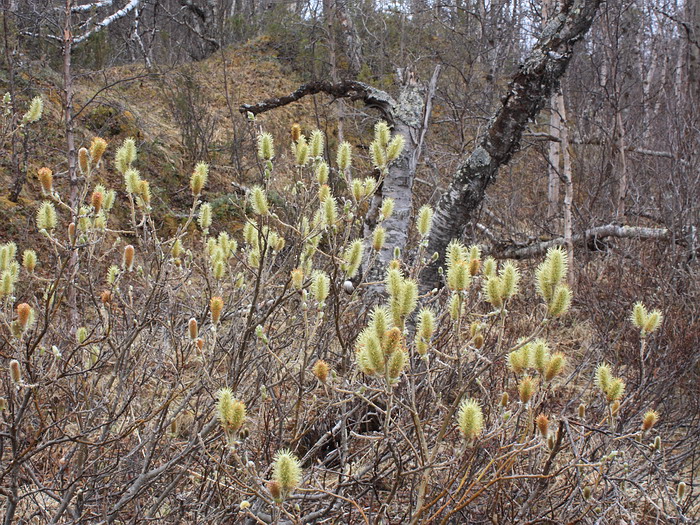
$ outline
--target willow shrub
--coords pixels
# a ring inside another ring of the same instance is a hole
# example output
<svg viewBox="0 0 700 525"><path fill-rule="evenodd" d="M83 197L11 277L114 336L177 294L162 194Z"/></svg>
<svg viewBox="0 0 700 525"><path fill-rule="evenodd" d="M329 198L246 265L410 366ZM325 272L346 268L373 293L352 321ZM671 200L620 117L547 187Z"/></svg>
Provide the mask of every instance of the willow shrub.
<svg viewBox="0 0 700 525"><path fill-rule="evenodd" d="M197 163L190 180L191 207L173 235L163 235L153 211L154 189L139 171L136 143L128 138L113 153L99 137L77 155L82 178L75 203L67 202L68 187L57 188L48 167L37 173L44 197L36 212L36 225L46 241L40 246L3 245L0 251L0 289L4 375L0 408L1 486L7 516L49 522L219 522L249 518L258 522L305 523L336 519L348 522L576 521L679 519L692 501L680 470L666 469L663 437L657 430L664 417L644 404L643 393L627 394L624 367L603 363L580 367L582 352L563 352L562 335L572 332L566 251L554 247L531 275L512 262L483 258L479 247L452 242L447 250L443 290L419 293L420 272L437 255L425 253L434 212L426 205L417 212L412 256L396 250L382 283L366 283L363 277L388 239L383 222L393 214L393 201L377 197L382 180L404 142L380 122L368 150L379 179L364 173L349 142L326 157L324 134L314 130L307 139L296 125L284 156L293 165L278 173L279 148L268 133L258 135L259 180L249 191L242 228L229 232L217 225L213 208L204 198L210 167ZM663 317L638 303L630 317L640 333L640 357ZM107 171L117 171L123 186L109 189L99 182ZM363 291L369 287L385 289L378 304ZM376 210L376 225L365 228L367 210ZM284 197L283 205L273 205L271 185Z"/></svg>

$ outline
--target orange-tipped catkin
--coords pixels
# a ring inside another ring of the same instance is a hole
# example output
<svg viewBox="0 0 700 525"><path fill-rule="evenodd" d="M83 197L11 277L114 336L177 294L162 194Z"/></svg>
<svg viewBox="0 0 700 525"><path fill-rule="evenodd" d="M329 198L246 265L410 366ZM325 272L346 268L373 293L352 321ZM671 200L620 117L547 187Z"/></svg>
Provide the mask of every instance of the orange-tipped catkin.
<svg viewBox="0 0 700 525"><path fill-rule="evenodd" d="M103 139L99 137L96 137L92 139L90 147L90 157L95 166L97 165L102 157L107 147L107 142Z"/></svg>
<svg viewBox="0 0 700 525"><path fill-rule="evenodd" d="M198 336L198 324L196 319L195 318L191 318L188 323L188 333L191 340L195 340Z"/></svg>
<svg viewBox="0 0 700 525"><path fill-rule="evenodd" d="M97 213L101 210L104 199L104 194L99 191L93 191L91 198L91 204L93 208L95 213Z"/></svg>
<svg viewBox="0 0 700 525"><path fill-rule="evenodd" d="M657 412L653 410L649 410L644 414L642 422L642 430L646 432L652 428L658 421L659 417Z"/></svg>
<svg viewBox="0 0 700 525"><path fill-rule="evenodd" d="M210 303L210 307L212 323L216 325L219 323L221 315L223 310L224 305L223 298L216 296L211 298Z"/></svg>
<svg viewBox="0 0 700 525"><path fill-rule="evenodd" d="M18 320L20 325L24 330L28 326L31 315L32 309L30 305L26 303L22 303L17 306L17 310Z"/></svg>
<svg viewBox="0 0 700 525"><path fill-rule="evenodd" d="M549 432L548 430L549 422L548 417L544 414L539 414L536 419L536 424L537 428L543 437L547 437Z"/></svg>
<svg viewBox="0 0 700 525"><path fill-rule="evenodd" d="M53 190L53 174L52 170L46 167L43 167L38 170L38 177L44 194L51 194Z"/></svg>
<svg viewBox="0 0 700 525"><path fill-rule="evenodd" d="M296 143L300 138L301 136L301 126L296 123L292 125L291 130L291 135L292 141Z"/></svg>
<svg viewBox="0 0 700 525"><path fill-rule="evenodd" d="M112 299L112 295L110 291L109 290L105 290L101 292L100 299L102 303L106 305L106 304L110 303Z"/></svg>
<svg viewBox="0 0 700 525"><path fill-rule="evenodd" d="M329 366L327 362L323 360L318 360L314 365L312 371L316 378L323 383L327 381L329 373Z"/></svg>

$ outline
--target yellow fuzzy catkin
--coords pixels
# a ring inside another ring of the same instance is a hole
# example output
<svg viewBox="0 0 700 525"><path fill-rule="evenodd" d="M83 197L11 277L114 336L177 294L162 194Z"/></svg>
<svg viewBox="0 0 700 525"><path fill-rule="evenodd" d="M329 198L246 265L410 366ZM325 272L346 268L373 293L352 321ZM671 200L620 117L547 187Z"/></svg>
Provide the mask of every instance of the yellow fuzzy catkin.
<svg viewBox="0 0 700 525"><path fill-rule="evenodd" d="M297 457L289 450L281 450L275 454L273 466L273 481L278 484L281 491L281 497L285 498L301 483L302 471L301 464Z"/></svg>
<svg viewBox="0 0 700 525"><path fill-rule="evenodd" d="M329 168L328 163L321 161L316 167L315 173L317 181L320 185L324 185L328 182Z"/></svg>
<svg viewBox="0 0 700 525"><path fill-rule="evenodd" d="M328 199L331 195L331 191L329 186L325 184L319 186L318 193L318 198L320 203L324 203L326 199Z"/></svg>
<svg viewBox="0 0 700 525"><path fill-rule="evenodd" d="M351 279L356 275L362 262L363 252L363 242L359 239L355 239L346 250L344 254L344 260L345 262L344 267L347 277Z"/></svg>
<svg viewBox="0 0 700 525"><path fill-rule="evenodd" d="M337 201L333 196L329 196L323 201L322 206L322 213L324 222L327 226L332 227L336 224L338 220L338 216Z"/></svg>
<svg viewBox="0 0 700 525"><path fill-rule="evenodd" d="M595 377L596 384L599 388L599 389L605 393L608 389L612 380L612 374L609 365L603 363L598 366L596 370Z"/></svg>
<svg viewBox="0 0 700 525"><path fill-rule="evenodd" d="M623 397L626 386L625 382L619 378L613 378L606 392L608 402L614 402L619 401Z"/></svg>
<svg viewBox="0 0 700 525"><path fill-rule="evenodd" d="M342 142L338 148L336 159L339 171L343 172L347 171L351 167L352 163L352 147L349 142L345 141L346 142Z"/></svg>
<svg viewBox="0 0 700 525"><path fill-rule="evenodd" d="M386 148L389 142L391 133L389 125L384 121L378 121L374 127L374 141L382 148Z"/></svg>
<svg viewBox="0 0 700 525"><path fill-rule="evenodd" d="M32 123L36 122L41 119L43 112L43 99L39 96L35 96L31 101L27 112L23 115L22 119L22 123Z"/></svg>
<svg viewBox="0 0 700 525"><path fill-rule="evenodd" d="M395 135L392 139L388 145L386 150L386 154L388 162L391 162L395 160L400 156L403 151L405 144L405 138L401 135Z"/></svg>
<svg viewBox="0 0 700 525"><path fill-rule="evenodd" d="M381 215L380 217L382 221L390 218L393 212L395 203L394 199L388 197L383 199L382 204L380 209Z"/></svg>
<svg viewBox="0 0 700 525"><path fill-rule="evenodd" d="M301 290L303 286L304 274L303 270L300 268L296 268L291 271L290 274L292 285L296 290Z"/></svg>
<svg viewBox="0 0 700 525"><path fill-rule="evenodd" d="M548 305L548 313L552 316L559 316L565 314L569 307L571 302L571 293L567 286L561 282L566 278L568 267L567 255L562 247L549 248L544 262L539 265L535 273L536 277L537 290Z"/></svg>
<svg viewBox="0 0 700 525"><path fill-rule="evenodd" d="M502 283L502 279L494 274L488 277L487 278L484 284L483 290L486 301L493 305L494 308L499 309L503 306L503 299L502 294L503 288Z"/></svg>
<svg viewBox="0 0 700 525"><path fill-rule="evenodd" d="M228 388L222 388L217 393L218 402L217 405L217 411L220 423L224 431L229 435L233 435L239 431L243 425L246 417L246 408L244 403L233 397L232 391Z"/></svg>
<svg viewBox="0 0 700 525"><path fill-rule="evenodd" d="M408 355L406 351L402 349L399 349L391 354L388 359L387 367L387 371L390 382L395 382L399 378L408 361Z"/></svg>
<svg viewBox="0 0 700 525"><path fill-rule="evenodd" d="M312 276L311 292L318 303L323 303L329 294L330 286L330 279L326 273L322 271L314 271Z"/></svg>
<svg viewBox="0 0 700 525"><path fill-rule="evenodd" d="M509 261L504 264L499 276L501 281L501 296L504 300L509 299L518 293L519 290L520 274L519 270L513 262Z"/></svg>
<svg viewBox="0 0 700 525"><path fill-rule="evenodd" d="M49 231L55 229L57 225L57 216L55 208L52 202L48 201L43 201L37 212L36 219L37 227L41 230L45 230Z"/></svg>
<svg viewBox="0 0 700 525"><path fill-rule="evenodd" d="M386 229L381 226L377 226L373 232L372 241L372 246L373 250L377 251L381 251L384 245L386 236Z"/></svg>
<svg viewBox="0 0 700 525"><path fill-rule="evenodd" d="M418 212L417 227L419 234L424 238L428 236L430 232L432 226L432 222L434 213L432 207L425 205L420 208Z"/></svg>
<svg viewBox="0 0 700 525"><path fill-rule="evenodd" d="M299 167L304 167L308 163L309 159L309 146L307 142L305 137L301 135L298 141L293 144L293 149L295 156L296 165Z"/></svg>
<svg viewBox="0 0 700 525"><path fill-rule="evenodd" d="M269 206L267 196L263 188L257 185L250 189L249 201L254 213L258 215L265 216L269 213Z"/></svg>
<svg viewBox="0 0 700 525"><path fill-rule="evenodd" d="M208 179L209 169L209 165L203 162L199 162L196 164L190 179L190 185L191 191L193 196L198 196L202 191Z"/></svg>
<svg viewBox="0 0 700 525"><path fill-rule="evenodd" d="M260 159L268 161L275 157L274 147L274 142L271 134L266 132L262 132L258 137L258 155Z"/></svg>
<svg viewBox="0 0 700 525"><path fill-rule="evenodd" d="M199 212L198 219L198 223L202 229L205 233L212 224L212 208L210 203L205 202L201 206Z"/></svg>
<svg viewBox="0 0 700 525"><path fill-rule="evenodd" d="M646 308L642 302L638 302L634 304L630 318L633 325L641 330L645 326L646 320L648 314Z"/></svg>
<svg viewBox="0 0 700 525"><path fill-rule="evenodd" d="M26 250L23 252L22 265L28 272L33 273L36 267L37 263L37 253L33 250Z"/></svg>
<svg viewBox="0 0 700 525"><path fill-rule="evenodd" d="M457 417L458 426L463 436L468 440L472 440L479 436L483 431L484 423L483 413L481 407L477 401L472 399L464 399L460 405Z"/></svg>
<svg viewBox="0 0 700 525"><path fill-rule="evenodd" d="M636 302L633 307L630 319L634 326L640 329L640 335L643 338L652 333L658 329L663 319L663 315L659 310L655 310L648 312L644 304L640 302Z"/></svg>
<svg viewBox="0 0 700 525"><path fill-rule="evenodd" d="M595 377L596 384L605 396L609 404L620 401L624 394L626 386L625 382L620 378L613 377L610 366L604 363L597 367Z"/></svg>
<svg viewBox="0 0 700 525"><path fill-rule="evenodd" d="M140 192L141 184L141 179L139 171L132 168L127 168L124 173L125 188L128 194L136 195Z"/></svg>
<svg viewBox="0 0 700 525"><path fill-rule="evenodd" d="M569 310L571 303L571 292L567 285L560 284L556 286L554 293L549 305L548 314L554 317L558 317L564 314Z"/></svg>
<svg viewBox="0 0 700 525"><path fill-rule="evenodd" d="M137 154L135 142L134 138L126 138L115 154L115 167L120 174L125 174L130 169L132 164L135 162Z"/></svg>
<svg viewBox="0 0 700 525"><path fill-rule="evenodd" d="M551 356L545 368L544 375L546 381L550 381L562 373L566 362L565 357L562 353L558 352Z"/></svg>
<svg viewBox="0 0 700 525"><path fill-rule="evenodd" d="M384 170L387 165L387 161L386 152L384 148L377 142L375 141L370 144L370 156L373 167L379 170Z"/></svg>
<svg viewBox="0 0 700 525"><path fill-rule="evenodd" d="M323 132L317 129L312 131L310 138L310 154L312 158L317 159L322 157L324 153L324 146L325 140Z"/></svg>

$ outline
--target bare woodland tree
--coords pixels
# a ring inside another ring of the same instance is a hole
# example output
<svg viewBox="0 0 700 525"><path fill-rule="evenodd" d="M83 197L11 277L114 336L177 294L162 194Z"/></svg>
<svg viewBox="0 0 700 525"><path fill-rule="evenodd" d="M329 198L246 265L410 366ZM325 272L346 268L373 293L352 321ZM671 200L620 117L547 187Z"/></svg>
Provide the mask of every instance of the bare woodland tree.
<svg viewBox="0 0 700 525"><path fill-rule="evenodd" d="M439 258L420 279L427 289L438 286L438 267L442 263L446 247L452 239L460 237L476 209L481 205L487 188L493 181L499 168L509 161L519 146L521 137L527 125L538 113L559 83L573 54L574 46L586 33L593 21L600 1L595 0L577 1L562 3L561 9L544 28L543 33L527 59L511 82L501 105L480 140L479 145L461 166L438 204L428 247L428 253L439 253Z"/></svg>

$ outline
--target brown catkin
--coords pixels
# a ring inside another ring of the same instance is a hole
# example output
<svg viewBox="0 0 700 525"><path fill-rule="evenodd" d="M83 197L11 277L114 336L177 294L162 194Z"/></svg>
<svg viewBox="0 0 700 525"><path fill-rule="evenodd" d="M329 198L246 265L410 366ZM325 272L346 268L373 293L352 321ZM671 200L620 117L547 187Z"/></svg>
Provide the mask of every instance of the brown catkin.
<svg viewBox="0 0 700 525"><path fill-rule="evenodd" d="M133 265L135 252L133 245L128 245L124 248L123 263L123 269L127 271L131 271L133 269Z"/></svg>
<svg viewBox="0 0 700 525"><path fill-rule="evenodd" d="M42 188L42 192L46 194L52 193L53 187L53 174L52 170L47 167L43 167L38 170L38 177Z"/></svg>
<svg viewBox="0 0 700 525"><path fill-rule="evenodd" d="M14 359L10 361L9 366L10 376L11 380L15 383L20 383L22 379L20 365L17 360Z"/></svg>
<svg viewBox="0 0 700 525"><path fill-rule="evenodd" d="M78 154L78 162L81 173L86 174L89 169L89 157L88 150L84 147L79 149Z"/></svg>
<svg viewBox="0 0 700 525"><path fill-rule="evenodd" d="M25 329L28 325L32 310L30 305L26 303L21 303L16 308L18 316L18 320L22 328Z"/></svg>
<svg viewBox="0 0 700 525"><path fill-rule="evenodd" d="M195 340L198 336L198 324L196 319L195 318L191 318L188 323L188 330L189 336L191 340Z"/></svg>
<svg viewBox="0 0 700 525"><path fill-rule="evenodd" d="M314 365L312 371L317 378L320 382L325 383L327 380L329 372L329 366L327 362L323 360L318 360Z"/></svg>
<svg viewBox="0 0 700 525"><path fill-rule="evenodd" d="M103 139L99 137L92 138L92 141L90 147L90 155L92 162L96 165L98 164L107 147L107 142Z"/></svg>
<svg viewBox="0 0 700 525"><path fill-rule="evenodd" d="M536 419L536 424L537 428L543 437L547 437L549 432L548 431L549 422L548 417L544 414L539 414Z"/></svg>
<svg viewBox="0 0 700 525"><path fill-rule="evenodd" d="M101 210L104 199L104 194L99 191L93 191L91 198L91 204L93 208L95 213L97 213Z"/></svg>

